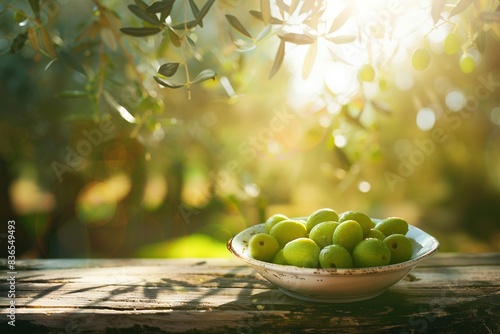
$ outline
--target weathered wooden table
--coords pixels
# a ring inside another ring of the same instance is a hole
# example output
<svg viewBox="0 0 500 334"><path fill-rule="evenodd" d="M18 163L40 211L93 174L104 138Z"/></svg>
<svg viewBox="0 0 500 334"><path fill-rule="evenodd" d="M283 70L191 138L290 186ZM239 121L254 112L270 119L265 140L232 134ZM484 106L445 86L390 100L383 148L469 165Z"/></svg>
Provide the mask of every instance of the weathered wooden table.
<svg viewBox="0 0 500 334"><path fill-rule="evenodd" d="M368 301L342 304L311 303L293 299L285 295L245 264L233 259L176 259L154 260L130 259L93 260L71 259L31 260L17 261L15 274L10 274L5 261L1 262L3 274L0 299L1 313L1 333L201 333L296 333L300 332L353 333L500 333L500 254L469 254L441 253L419 265L405 278L380 296ZM8 298L9 291L15 291L15 298ZM15 310L9 305L15 299Z"/></svg>

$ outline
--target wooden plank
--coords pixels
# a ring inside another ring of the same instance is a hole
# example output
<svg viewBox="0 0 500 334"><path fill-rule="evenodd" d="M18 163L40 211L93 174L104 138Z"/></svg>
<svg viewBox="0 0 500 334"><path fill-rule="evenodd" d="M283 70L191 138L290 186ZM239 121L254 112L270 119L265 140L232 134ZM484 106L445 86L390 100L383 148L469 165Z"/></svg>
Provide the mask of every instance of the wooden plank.
<svg viewBox="0 0 500 334"><path fill-rule="evenodd" d="M367 301L342 304L309 303L290 298L265 280L251 268L234 259L184 259L154 260L132 259L104 260L38 260L20 261L16 278L16 331L37 333L56 332L86 333L101 332L140 333L176 332L239 333L243 332L262 333L272 332L293 333L300 331L351 333L367 332L378 333L449 332L500 333L500 254L438 254L379 297ZM2 318L8 311L8 301L3 283L0 303ZM5 322L0 323L0 328L12 330Z"/></svg>

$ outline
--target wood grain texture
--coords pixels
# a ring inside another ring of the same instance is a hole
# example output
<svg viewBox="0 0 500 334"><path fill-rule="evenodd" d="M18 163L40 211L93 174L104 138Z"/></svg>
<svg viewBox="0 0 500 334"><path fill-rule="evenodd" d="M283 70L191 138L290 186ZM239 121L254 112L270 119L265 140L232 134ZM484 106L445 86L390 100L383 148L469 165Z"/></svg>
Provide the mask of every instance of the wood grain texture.
<svg viewBox="0 0 500 334"><path fill-rule="evenodd" d="M366 301L341 304L310 303L290 298L264 279L251 268L234 259L129 259L85 260L77 259L25 260L16 262L16 328L7 324L9 305L7 281L2 280L0 295L1 319L0 326L2 333L20 332L43 333L296 333L300 332L335 333L500 333L500 254L451 254L442 253L426 261L413 270L410 274L379 297ZM2 271L7 274L6 263L1 261Z"/></svg>

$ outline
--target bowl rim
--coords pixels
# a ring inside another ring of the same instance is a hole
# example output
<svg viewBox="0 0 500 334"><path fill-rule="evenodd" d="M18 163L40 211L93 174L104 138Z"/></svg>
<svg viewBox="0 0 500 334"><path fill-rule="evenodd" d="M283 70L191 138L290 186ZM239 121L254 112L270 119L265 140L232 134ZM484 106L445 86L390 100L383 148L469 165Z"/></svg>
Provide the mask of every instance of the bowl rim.
<svg viewBox="0 0 500 334"><path fill-rule="evenodd" d="M253 266L258 268L274 270L278 272L288 273L292 272L304 275L316 275L321 274L330 275L362 275L396 271L408 268L413 268L421 261L434 255L439 249L439 243L437 239L415 226L409 224L409 232L417 233L425 237L425 244L418 244L422 247L421 249L427 248L423 253L407 261L395 264L363 268L313 268L299 267L291 265L284 265L261 261L250 257L237 251L233 245L235 239L255 228L265 224L257 224L252 226L248 227L229 239L226 245L227 249L235 256L241 260ZM382 220L371 218L375 221L380 221ZM304 219L302 218L290 218L293 219Z"/></svg>

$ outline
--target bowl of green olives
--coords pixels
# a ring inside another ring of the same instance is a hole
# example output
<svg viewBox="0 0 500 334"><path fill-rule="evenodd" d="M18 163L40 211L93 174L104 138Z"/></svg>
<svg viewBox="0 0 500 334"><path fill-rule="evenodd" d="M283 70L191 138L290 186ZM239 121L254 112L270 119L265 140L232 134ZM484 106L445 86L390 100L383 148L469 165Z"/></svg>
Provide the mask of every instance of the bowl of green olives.
<svg viewBox="0 0 500 334"><path fill-rule="evenodd" d="M263 223L252 226L240 232L228 241L227 248L236 257L251 266L266 279L286 294L297 299L315 302L340 303L360 301L377 297L406 276L419 263L432 256L438 251L439 243L435 238L400 217L388 217L384 219L374 219L359 211L347 211L340 214L329 208L322 208L305 217L290 218L282 214L272 215Z"/></svg>

